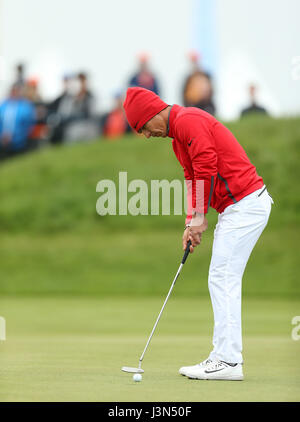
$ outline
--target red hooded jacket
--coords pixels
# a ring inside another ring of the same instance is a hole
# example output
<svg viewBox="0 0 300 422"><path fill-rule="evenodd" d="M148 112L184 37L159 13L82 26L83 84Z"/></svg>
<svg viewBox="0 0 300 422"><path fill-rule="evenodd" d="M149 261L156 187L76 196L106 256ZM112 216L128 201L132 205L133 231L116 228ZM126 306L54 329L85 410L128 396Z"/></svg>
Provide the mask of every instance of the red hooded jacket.
<svg viewBox="0 0 300 422"><path fill-rule="evenodd" d="M172 144L176 156L184 170L185 179L192 181L191 189L188 188L188 196L192 196L192 206L195 211L207 213L210 206L221 214L226 207L235 203L263 186L263 179L257 174L256 169L247 156L244 150L230 131L212 116L204 111L196 108L173 105L170 111L168 125L168 136L173 138ZM204 180L204 199L202 209L198 211L196 201L196 180ZM191 213L187 217L187 222L192 218Z"/></svg>

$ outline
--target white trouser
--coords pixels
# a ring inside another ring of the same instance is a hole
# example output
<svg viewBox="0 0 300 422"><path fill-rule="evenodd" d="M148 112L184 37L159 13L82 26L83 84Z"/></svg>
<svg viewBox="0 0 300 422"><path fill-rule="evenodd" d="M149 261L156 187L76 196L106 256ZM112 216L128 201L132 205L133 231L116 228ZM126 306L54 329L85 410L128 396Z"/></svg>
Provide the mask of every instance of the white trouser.
<svg viewBox="0 0 300 422"><path fill-rule="evenodd" d="M214 315L213 350L210 354L210 359L219 359L229 363L242 363L241 304L242 277L249 257L255 245L266 225L270 214L272 199L265 188L263 193L263 187L234 204L229 206L219 215L214 234L214 240L208 282Z"/></svg>

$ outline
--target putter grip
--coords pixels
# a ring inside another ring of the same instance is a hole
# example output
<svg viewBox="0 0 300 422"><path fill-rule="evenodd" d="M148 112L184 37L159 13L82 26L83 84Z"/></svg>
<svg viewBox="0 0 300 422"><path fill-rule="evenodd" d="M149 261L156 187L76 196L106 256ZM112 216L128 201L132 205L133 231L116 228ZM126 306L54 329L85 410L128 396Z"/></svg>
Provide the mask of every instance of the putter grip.
<svg viewBox="0 0 300 422"><path fill-rule="evenodd" d="M191 244L192 244L190 240L189 241L185 250L184 255L182 259L182 264L184 264L190 252L190 248Z"/></svg>

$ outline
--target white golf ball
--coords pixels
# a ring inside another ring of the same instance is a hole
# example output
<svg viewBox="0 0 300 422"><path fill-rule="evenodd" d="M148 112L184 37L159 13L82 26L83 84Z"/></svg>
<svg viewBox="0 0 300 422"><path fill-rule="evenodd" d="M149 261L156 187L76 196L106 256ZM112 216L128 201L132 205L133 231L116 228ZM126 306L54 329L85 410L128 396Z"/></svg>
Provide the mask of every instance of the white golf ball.
<svg viewBox="0 0 300 422"><path fill-rule="evenodd" d="M142 375L138 373L133 375L133 380L136 382L140 382L142 379Z"/></svg>

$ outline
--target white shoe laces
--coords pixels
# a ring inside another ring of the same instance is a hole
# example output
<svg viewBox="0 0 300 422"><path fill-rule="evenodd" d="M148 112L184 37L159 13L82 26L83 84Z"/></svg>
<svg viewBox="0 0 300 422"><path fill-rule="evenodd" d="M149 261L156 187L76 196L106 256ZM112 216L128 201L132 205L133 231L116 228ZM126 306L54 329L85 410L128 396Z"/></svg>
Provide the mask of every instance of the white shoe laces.
<svg viewBox="0 0 300 422"><path fill-rule="evenodd" d="M205 366L212 363L213 361L209 358L205 360L204 361L199 363L198 365L201 366Z"/></svg>
<svg viewBox="0 0 300 422"><path fill-rule="evenodd" d="M223 362L219 361L211 361L211 359L209 363L207 363L206 368L207 370L211 371L219 369L226 366L225 365Z"/></svg>

